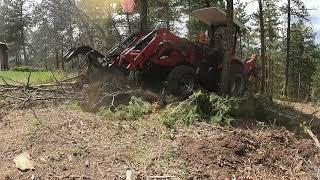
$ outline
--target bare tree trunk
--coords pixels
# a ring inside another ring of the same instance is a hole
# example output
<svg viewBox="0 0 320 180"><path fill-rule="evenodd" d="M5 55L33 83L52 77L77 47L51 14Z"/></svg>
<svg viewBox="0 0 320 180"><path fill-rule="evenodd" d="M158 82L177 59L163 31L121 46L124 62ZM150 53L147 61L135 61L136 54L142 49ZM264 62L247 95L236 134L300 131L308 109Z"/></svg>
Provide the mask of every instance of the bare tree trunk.
<svg viewBox="0 0 320 180"><path fill-rule="evenodd" d="M262 0L259 0L259 15L260 27L260 31L261 49L261 57L262 69L261 74L262 72L261 80L261 84L260 93L263 94L266 92L266 57L266 53L265 36L265 31L263 11L263 7Z"/></svg>
<svg viewBox="0 0 320 180"><path fill-rule="evenodd" d="M289 76L289 69L290 53L290 49L291 33L291 4L290 0L288 0L288 4L287 8L288 14L287 31L287 53L286 51L287 55L286 59L285 74L285 81L284 94L287 98L288 96L288 92Z"/></svg>
<svg viewBox="0 0 320 180"><path fill-rule="evenodd" d="M230 88L229 83L230 85L229 78L230 70L231 60L233 48L233 0L227 0L227 20L226 37L226 48L225 55L223 63L222 77L221 80L221 93L225 95L228 94L226 95L230 94Z"/></svg>
<svg viewBox="0 0 320 180"><path fill-rule="evenodd" d="M0 71L3 70L5 70L5 65L3 64L5 64L4 60L5 61L4 55L4 51L0 48Z"/></svg>
<svg viewBox="0 0 320 180"><path fill-rule="evenodd" d="M22 38L21 36L23 42L22 47L23 45L22 49L23 47L23 53L25 64L25 65L29 65L29 61L26 50L26 45L25 40L24 29L23 31L22 29L21 34Z"/></svg>
<svg viewBox="0 0 320 180"><path fill-rule="evenodd" d="M140 0L141 6L140 21L141 25L140 29L141 27L141 31L147 31L149 30L148 23L148 1L146 0Z"/></svg>
<svg viewBox="0 0 320 180"><path fill-rule="evenodd" d="M4 70L9 70L8 54L8 50L5 50L4 53L3 57L4 63Z"/></svg>
<svg viewBox="0 0 320 180"><path fill-rule="evenodd" d="M16 51L15 58L15 65L17 66L21 66L21 58L20 51L18 51L17 53Z"/></svg>
<svg viewBox="0 0 320 180"><path fill-rule="evenodd" d="M48 55L47 48L47 44L44 45L45 55L44 59L45 63L44 61L45 65L45 70L48 70Z"/></svg>
<svg viewBox="0 0 320 180"><path fill-rule="evenodd" d="M62 70L65 70L65 66L63 57L64 55L64 49L62 45L61 50L61 66Z"/></svg>
<svg viewBox="0 0 320 180"><path fill-rule="evenodd" d="M269 59L269 81L268 79L269 83L269 93L268 93L272 98L273 96L273 85L274 87L273 82L273 60L270 56Z"/></svg>
<svg viewBox="0 0 320 180"><path fill-rule="evenodd" d="M166 17L166 27L169 31L171 29L170 22L170 15L167 14ZM170 11L170 5L168 0L165 4L165 11L168 12Z"/></svg>
<svg viewBox="0 0 320 180"><path fill-rule="evenodd" d="M22 0L20 3L20 10L19 14L20 22L22 26L20 30L21 39L22 43L23 56L25 65L29 65L29 63L26 50L26 43L24 30L23 19L23 7L24 3Z"/></svg>
<svg viewBox="0 0 320 180"><path fill-rule="evenodd" d="M128 33L129 35L132 34L132 27L130 21L130 17L129 13L126 13L126 19L128 27Z"/></svg>
<svg viewBox="0 0 320 180"><path fill-rule="evenodd" d="M58 48L55 48L55 57L56 65L56 69L60 69L59 55L59 51Z"/></svg>
<svg viewBox="0 0 320 180"><path fill-rule="evenodd" d="M15 66L19 66L18 59L18 53L16 51L15 56Z"/></svg>
<svg viewBox="0 0 320 180"><path fill-rule="evenodd" d="M242 33L240 33L240 44L239 42L240 46L240 56L242 60L243 56L243 41L242 43L243 39L242 41L243 37L242 39Z"/></svg>

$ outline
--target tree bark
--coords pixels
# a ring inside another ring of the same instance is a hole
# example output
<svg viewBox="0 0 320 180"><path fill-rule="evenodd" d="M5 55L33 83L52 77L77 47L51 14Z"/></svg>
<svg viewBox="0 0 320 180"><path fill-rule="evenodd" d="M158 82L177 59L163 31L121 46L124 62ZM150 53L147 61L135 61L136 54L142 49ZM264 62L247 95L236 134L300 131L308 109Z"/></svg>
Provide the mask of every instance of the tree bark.
<svg viewBox="0 0 320 180"><path fill-rule="evenodd" d="M226 48L225 55L223 63L222 77L221 80L221 93L224 95L229 95L230 93L230 88L229 83L230 85L229 78L230 70L231 60L233 48L233 30L234 32L233 23L233 0L227 0L227 26L225 35L226 37Z"/></svg>
<svg viewBox="0 0 320 180"><path fill-rule="evenodd" d="M61 50L61 66L62 70L65 70L65 66L63 57L64 55L64 49L62 45Z"/></svg>
<svg viewBox="0 0 320 180"><path fill-rule="evenodd" d="M171 29L170 22L170 15L167 14L166 17L166 27L169 31ZM165 4L165 11L168 12L170 11L170 5L168 0Z"/></svg>
<svg viewBox="0 0 320 180"><path fill-rule="evenodd" d="M60 69L59 55L59 50L56 46L55 51L55 57L56 65L56 69Z"/></svg>
<svg viewBox="0 0 320 180"><path fill-rule="evenodd" d="M48 67L48 55L47 44L44 44L44 47L45 55L44 59L45 63L44 61L45 65L45 70L46 70L50 69Z"/></svg>
<svg viewBox="0 0 320 180"><path fill-rule="evenodd" d="M265 29L264 18L263 13L264 15L263 8L262 0L258 0L259 4L259 14L260 28L260 32L261 50L261 62L262 64L261 69L262 67L261 76L261 82L260 93L263 94L266 92L266 53L265 36Z"/></svg>
<svg viewBox="0 0 320 180"><path fill-rule="evenodd" d="M148 1L146 0L140 0L141 6L140 21L141 31L147 31L149 30L148 23Z"/></svg>
<svg viewBox="0 0 320 180"><path fill-rule="evenodd" d="M291 34L291 4L290 0L288 0L288 4L287 9L288 13L287 32L287 53L286 51L287 55L286 59L285 74L285 83L284 92L284 96L288 97L288 92L289 76L289 68L290 54L290 50Z"/></svg>
<svg viewBox="0 0 320 180"><path fill-rule="evenodd" d="M130 21L130 17L129 13L126 13L126 19L128 27L128 35L132 34L132 27Z"/></svg>
<svg viewBox="0 0 320 180"><path fill-rule="evenodd" d="M25 27L23 19L23 9L24 1L21 1L19 5L20 5L19 14L20 21L21 27L20 32L22 45L23 55L25 65L29 65L29 63L26 50L26 44L24 28Z"/></svg>
<svg viewBox="0 0 320 180"><path fill-rule="evenodd" d="M23 42L22 43L23 53L25 65L28 66L29 65L29 61L26 50L26 43L25 38L24 29L21 30L21 34L22 38L21 36Z"/></svg>

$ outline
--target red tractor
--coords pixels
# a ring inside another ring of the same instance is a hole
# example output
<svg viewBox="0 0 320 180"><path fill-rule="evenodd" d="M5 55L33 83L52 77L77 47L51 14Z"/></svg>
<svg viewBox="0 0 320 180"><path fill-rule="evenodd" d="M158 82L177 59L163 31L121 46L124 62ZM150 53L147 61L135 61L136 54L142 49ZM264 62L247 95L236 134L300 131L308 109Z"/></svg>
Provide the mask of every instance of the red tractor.
<svg viewBox="0 0 320 180"><path fill-rule="evenodd" d="M223 38L226 25L226 15L224 11L214 7L195 11L191 14L209 25L209 43L200 45L179 37L164 28L156 29L149 33L142 32L131 35L113 48L109 50L106 56L88 46L84 46L70 50L65 56L66 61L69 61L80 54L86 56L89 63L96 67L108 69L117 68L133 79L140 82L149 79L160 82L167 81L167 90L171 93L176 95L185 96L190 95L194 89L200 86L210 91L218 91L221 77L222 63L224 56L224 42ZM254 74L255 69L256 55L243 62L240 58L233 57L231 65L230 79L231 85L231 93L234 95L242 95L246 89L247 82ZM234 40L234 44L236 44L238 32L244 27L235 19L234 24L236 31Z"/></svg>

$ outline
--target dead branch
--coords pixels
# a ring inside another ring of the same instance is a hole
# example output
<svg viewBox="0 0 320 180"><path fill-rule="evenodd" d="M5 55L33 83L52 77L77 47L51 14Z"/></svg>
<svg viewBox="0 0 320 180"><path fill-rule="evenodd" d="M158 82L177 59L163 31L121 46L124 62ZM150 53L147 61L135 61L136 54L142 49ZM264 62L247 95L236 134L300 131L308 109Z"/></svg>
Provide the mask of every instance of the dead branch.
<svg viewBox="0 0 320 180"><path fill-rule="evenodd" d="M10 81L21 85L23 86L26 85L20 82L7 77L3 77L1 78L6 79ZM12 85L11 85L8 83L9 86L14 86Z"/></svg>
<svg viewBox="0 0 320 180"><path fill-rule="evenodd" d="M279 111L268 108L265 109L270 112L278 115L284 117L288 119L290 119L294 120L300 118L297 116L290 116L290 115L279 112Z"/></svg>
<svg viewBox="0 0 320 180"><path fill-rule="evenodd" d="M31 70L28 75L26 86L28 89L30 86L30 80L32 72Z"/></svg>
<svg viewBox="0 0 320 180"><path fill-rule="evenodd" d="M112 93L108 93L103 96L95 105L94 103L94 107L96 107L100 105L105 99L109 97L110 98L111 96L112 100L111 105L110 104L109 110L114 107L115 107L114 102L115 102L115 98L120 95L123 94L129 94L133 92L132 90L130 91L120 91Z"/></svg>
<svg viewBox="0 0 320 180"><path fill-rule="evenodd" d="M33 115L35 119L40 120L36 113L36 112L31 106L31 110Z"/></svg>
<svg viewBox="0 0 320 180"><path fill-rule="evenodd" d="M44 84L32 86L38 88L42 88L47 87L47 88L51 87L62 86L74 86L78 84L77 82L59 82L59 84Z"/></svg>
<svg viewBox="0 0 320 180"><path fill-rule="evenodd" d="M83 100L83 97L40 97L32 99L32 101L41 101L56 100Z"/></svg>
<svg viewBox="0 0 320 180"><path fill-rule="evenodd" d="M23 101L27 100L25 98L17 97L18 96L4 95L5 94L1 95L1 97L14 99L16 100Z"/></svg>
<svg viewBox="0 0 320 180"><path fill-rule="evenodd" d="M172 180L176 178L177 177L171 176L151 176L146 179L148 180Z"/></svg>
<svg viewBox="0 0 320 180"><path fill-rule="evenodd" d="M73 83L75 79L76 80L83 78L85 76L82 74L80 75L79 75L75 77L70 78L60 81L60 83L68 82L72 81Z"/></svg>
<svg viewBox="0 0 320 180"><path fill-rule="evenodd" d="M319 140L316 136L308 127L304 127L305 132L312 138L314 142L316 147L320 150L320 144Z"/></svg>
<svg viewBox="0 0 320 180"><path fill-rule="evenodd" d="M55 80L55 81L61 88L61 90L65 92L65 91L62 85L57 79L52 71L53 70L50 71L52 75Z"/></svg>
<svg viewBox="0 0 320 180"><path fill-rule="evenodd" d="M8 86L10 86L2 76L0 76L1 80Z"/></svg>

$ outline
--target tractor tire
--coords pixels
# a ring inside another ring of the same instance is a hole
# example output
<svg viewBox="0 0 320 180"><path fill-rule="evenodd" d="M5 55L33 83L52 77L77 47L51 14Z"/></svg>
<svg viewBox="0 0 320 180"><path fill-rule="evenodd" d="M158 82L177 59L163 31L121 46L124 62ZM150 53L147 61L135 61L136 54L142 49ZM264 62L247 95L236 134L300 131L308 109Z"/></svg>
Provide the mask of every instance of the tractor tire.
<svg viewBox="0 0 320 180"><path fill-rule="evenodd" d="M247 88L248 80L243 66L239 64L231 64L230 72L229 79L230 77L229 83L230 81L230 95L234 97L240 97L244 95Z"/></svg>
<svg viewBox="0 0 320 180"><path fill-rule="evenodd" d="M195 70L191 67L185 65L181 65L174 68L171 72L168 77L167 90L172 94L177 96L186 97L192 95L197 86Z"/></svg>

